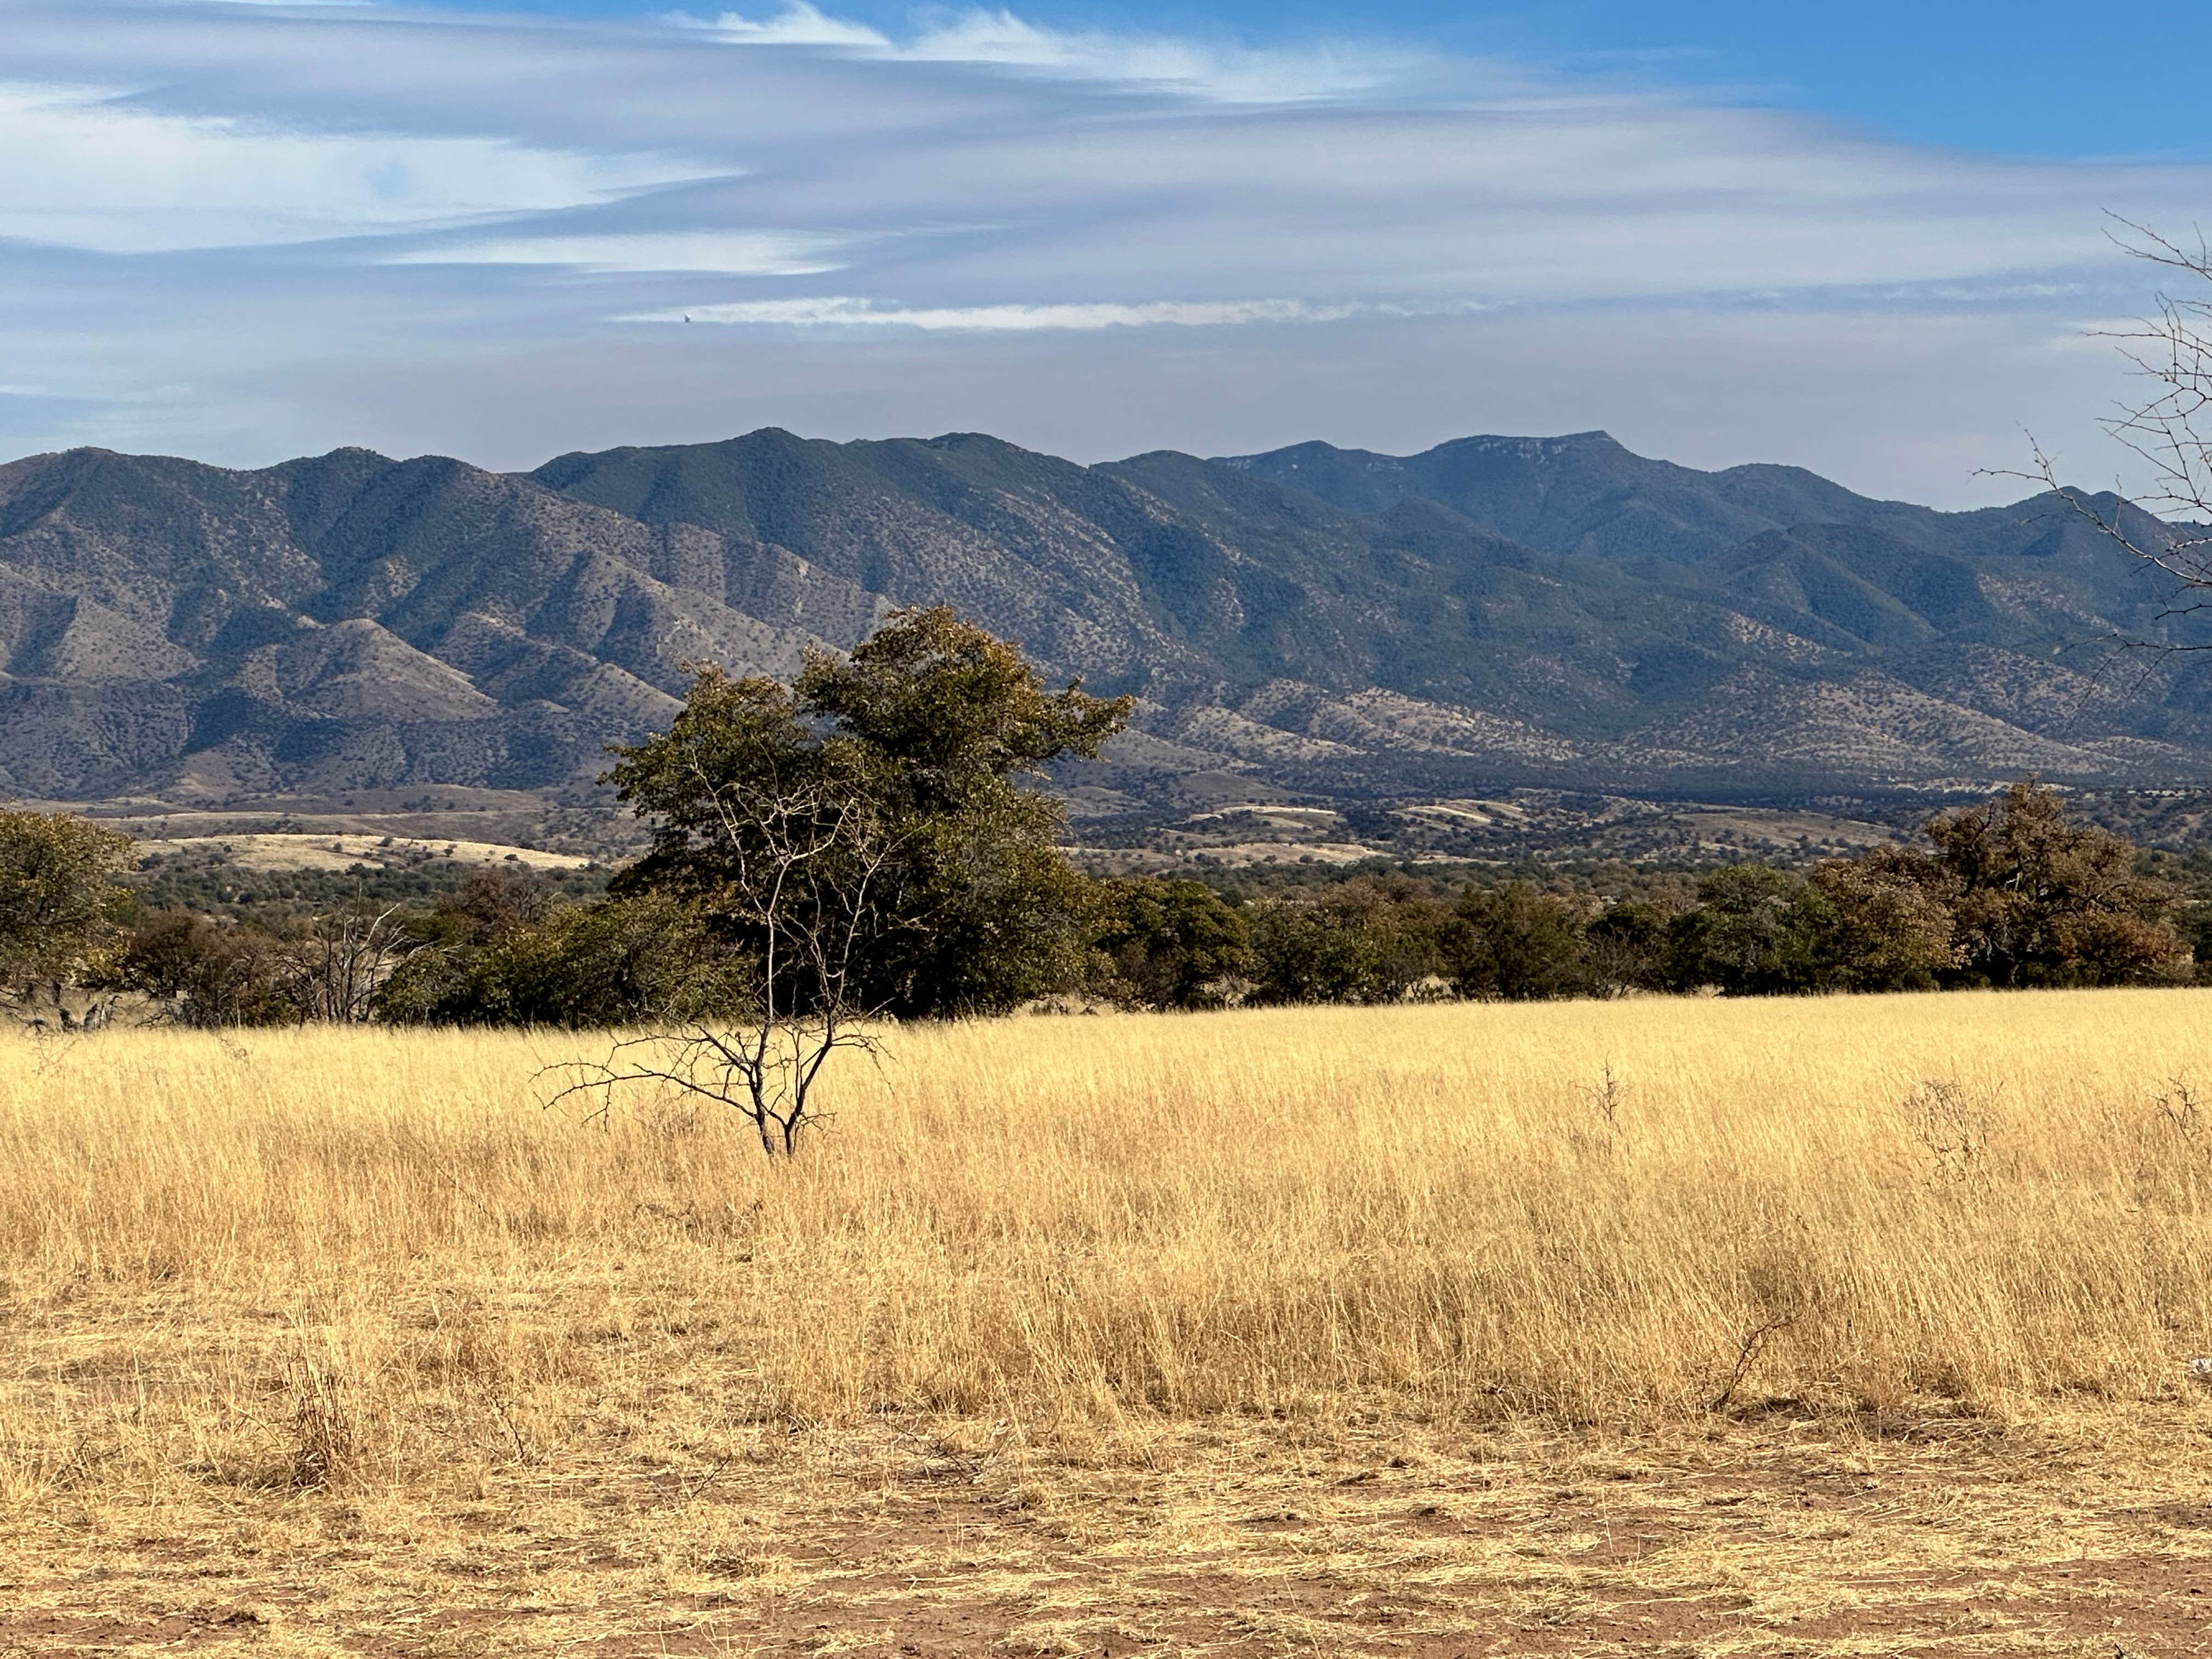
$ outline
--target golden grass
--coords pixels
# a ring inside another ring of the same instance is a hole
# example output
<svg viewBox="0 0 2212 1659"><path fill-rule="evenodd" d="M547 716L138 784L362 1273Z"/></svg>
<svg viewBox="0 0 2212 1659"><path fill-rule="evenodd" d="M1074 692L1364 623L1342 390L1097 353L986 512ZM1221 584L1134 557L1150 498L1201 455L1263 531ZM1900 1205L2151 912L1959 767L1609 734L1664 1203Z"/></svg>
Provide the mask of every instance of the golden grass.
<svg viewBox="0 0 2212 1659"><path fill-rule="evenodd" d="M491 1526L607 1548L664 1606L741 1581L749 1629L796 1597L868 1601L864 1575L769 1547L834 1515L837 1536L889 1523L883 1493L945 1484L1021 1514L1093 1564L1054 1591L1031 1556L983 1553L968 1589L1013 1607L992 1639L1084 1643L1133 1615L1100 1537L1141 1488L1158 1548L1206 1555L1178 1527L1212 1528L1215 1648L1311 1649L1324 1608L1255 1601L1235 1563L1273 1549L1315 1563L1312 1527L1413 1484L1524 1495L1596 1455L1673 1457L1672 1513L1697 1511L1716 1433L1875 1480L1863 1449L1893 1431L2004 1437L2013 1484L2118 1445L2101 1475L2154 1509L2160 1469L2199 1468L2212 1406L2186 1363L2212 1347L2212 1122L2180 1093L2212 1052L2212 995L2172 991L1750 1002L1700 1000L1024 1020L895 1032L880 1066L854 1058L832 1081L834 1121L793 1164L770 1164L742 1129L637 1095L598 1121L545 1107L541 1067L605 1042L545 1034L129 1032L0 1045L0 1652L10 1583L54 1610L97 1607L69 1577L133 1561L136 1629L160 1634L181 1592L147 1565L178 1539L222 1536L231 1554L402 1535L462 1574ZM1401 1591L1480 1577L1406 1503L1389 1549L1354 1519L1328 1548ZM1600 1580L1539 1575L1492 1537L1500 1616L1568 1631ZM1644 1589L1726 1578L1704 1547L1637 1563Z"/></svg>

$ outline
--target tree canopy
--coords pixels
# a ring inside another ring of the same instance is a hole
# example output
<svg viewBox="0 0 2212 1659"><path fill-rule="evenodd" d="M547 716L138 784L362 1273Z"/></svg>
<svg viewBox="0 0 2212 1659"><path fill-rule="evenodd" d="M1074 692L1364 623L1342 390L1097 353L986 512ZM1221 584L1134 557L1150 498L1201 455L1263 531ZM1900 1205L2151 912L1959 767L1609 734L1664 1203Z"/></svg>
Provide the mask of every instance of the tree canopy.
<svg viewBox="0 0 2212 1659"><path fill-rule="evenodd" d="M71 814L0 810L0 983L18 985L33 979L68 977L82 970L111 931L109 915L123 895L114 878L131 857L132 840Z"/></svg>
<svg viewBox="0 0 2212 1659"><path fill-rule="evenodd" d="M615 884L617 894L663 891L692 900L740 950L771 956L787 925L815 937L833 923L847 938L852 976L846 993L864 1007L907 1018L1000 1012L1062 986L1084 952L1082 883L1057 848L1064 816L1059 802L1024 781L1063 756L1092 759L1129 717L1130 700L1092 698L1076 684L1049 689L1018 648L939 607L899 613L848 658L812 652L793 685L702 672L669 732L621 750L607 780L653 826L650 852ZM762 889L776 883L772 913Z"/></svg>
<svg viewBox="0 0 2212 1659"><path fill-rule="evenodd" d="M2015 785L1998 801L1938 815L1926 825L1937 866L1954 888L1948 900L1960 944L1959 973L1994 986L2124 982L2182 957L2184 946L2170 923L2177 896L2166 884L2138 873L2136 848L2109 830L2069 820L2057 793L2026 782Z"/></svg>

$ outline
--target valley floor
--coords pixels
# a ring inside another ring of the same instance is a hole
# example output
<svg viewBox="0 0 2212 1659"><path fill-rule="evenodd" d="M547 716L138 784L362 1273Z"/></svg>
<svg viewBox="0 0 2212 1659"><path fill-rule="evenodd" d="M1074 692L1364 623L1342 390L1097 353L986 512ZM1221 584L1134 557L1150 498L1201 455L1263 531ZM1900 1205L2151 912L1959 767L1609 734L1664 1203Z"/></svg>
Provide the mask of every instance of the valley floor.
<svg viewBox="0 0 2212 1659"><path fill-rule="evenodd" d="M594 1120L546 1105L554 1066L599 1040L519 1033L126 1031L0 1044L0 1655L238 1651L394 1655L2089 1655L2105 1658L2212 1650L2212 1394L2189 1363L2212 1352L2212 1126L2191 1078L2212 1036L2212 994L2164 991L1724 1003L1707 1000L1051 1018L894 1031L885 1060L839 1075L836 1121L797 1161L772 1166L727 1126L635 1099Z"/></svg>

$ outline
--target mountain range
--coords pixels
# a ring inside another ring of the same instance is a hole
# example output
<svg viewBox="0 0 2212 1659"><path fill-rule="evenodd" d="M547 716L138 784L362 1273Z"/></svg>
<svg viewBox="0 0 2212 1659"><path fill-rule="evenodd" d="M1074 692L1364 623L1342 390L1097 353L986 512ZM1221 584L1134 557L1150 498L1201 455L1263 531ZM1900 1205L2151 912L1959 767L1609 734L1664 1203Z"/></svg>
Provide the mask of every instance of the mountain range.
<svg viewBox="0 0 2212 1659"><path fill-rule="evenodd" d="M1054 674L1140 699L1138 719L1091 787L1097 810L1263 787L1354 799L1533 786L1729 798L1977 787L2024 774L2116 787L2197 787L2212 779L2212 685L2197 654L2118 651L2115 641L2212 644L2212 629L2089 521L2132 511L2108 497L2039 495L2010 507L1954 514L1861 496L1804 470L1766 465L1705 472L1635 455L1606 434L1468 438L1402 459L1317 444L1211 460L1166 451L1086 467L977 434L835 444L767 429L722 442L563 455L525 475L349 449L250 471L85 448L0 465L0 792L46 799L213 802L292 790L576 787L604 766L604 745L663 726L697 663L787 675L810 645L850 647L896 606L942 602L1022 644ZM2137 514L2138 537L2169 533Z"/></svg>

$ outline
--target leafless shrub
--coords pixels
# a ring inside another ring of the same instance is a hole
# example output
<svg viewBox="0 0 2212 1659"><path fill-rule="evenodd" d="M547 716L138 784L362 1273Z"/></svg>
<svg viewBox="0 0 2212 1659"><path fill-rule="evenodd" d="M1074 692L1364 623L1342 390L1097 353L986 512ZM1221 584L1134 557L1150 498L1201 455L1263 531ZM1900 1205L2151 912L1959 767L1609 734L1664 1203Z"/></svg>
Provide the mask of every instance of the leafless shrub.
<svg viewBox="0 0 2212 1659"><path fill-rule="evenodd" d="M1913 1135L1927 1156L1932 1177L1939 1187L1979 1188L1986 1186L1990 1176L1988 1160L1994 1118L1987 1103L1954 1082L1930 1079L1902 1103Z"/></svg>
<svg viewBox="0 0 2212 1659"><path fill-rule="evenodd" d="M1794 1322L1789 1316L1770 1316L1747 1329L1741 1336L1721 1389L1709 1403L1708 1409L1716 1413L1728 1408L1771 1340Z"/></svg>
<svg viewBox="0 0 2212 1659"><path fill-rule="evenodd" d="M700 774L704 796L719 821L731 877L716 900L717 913L758 949L758 967L734 1022L695 1017L674 1022L673 1029L622 1038L603 1060L571 1062L558 1069L570 1079L551 1098L591 1097L604 1113L618 1091L646 1085L666 1100L731 1109L751 1125L769 1156L793 1154L806 1130L823 1121L817 1091L824 1065L841 1048L878 1054L882 1042L854 994L862 965L859 954L881 923L878 884L892 859L895 845L864 793L811 784L776 793L727 789Z"/></svg>
<svg viewBox="0 0 2212 1659"><path fill-rule="evenodd" d="M1608 1138L1616 1138L1620 1132L1620 1117L1626 1099L1626 1087L1618 1077L1608 1061L1603 1066L1601 1082L1595 1086L1585 1087L1583 1091L1583 1099L1589 1109L1602 1122Z"/></svg>
<svg viewBox="0 0 2212 1659"><path fill-rule="evenodd" d="M2177 1075L2151 1097L2149 1109L2139 1116L2114 1115L2115 1142L2132 1148L2133 1198L2140 1205L2183 1214L2196 1207L2208 1176L2212 1176L2212 1113L2187 1079ZM2185 1295L2194 1292L2193 1282Z"/></svg>
<svg viewBox="0 0 2212 1659"><path fill-rule="evenodd" d="M2212 1152L2212 1124L2208 1124L2202 1105L2196 1100L2192 1087L2181 1078L2170 1079L2166 1090L2153 1098L2153 1118L2194 1154Z"/></svg>
<svg viewBox="0 0 2212 1659"><path fill-rule="evenodd" d="M285 953L283 973L286 998L304 1020L346 1024L367 1022L372 1016L376 992L413 947L396 922L398 905L376 913L339 912L318 918L303 937L291 943Z"/></svg>
<svg viewBox="0 0 2212 1659"><path fill-rule="evenodd" d="M291 1370L286 1380L292 1408L290 1426L292 1443L288 1456L288 1484L301 1489L321 1488L357 1471L361 1447L357 1425L349 1401L342 1398L342 1381L337 1371L303 1357Z"/></svg>

